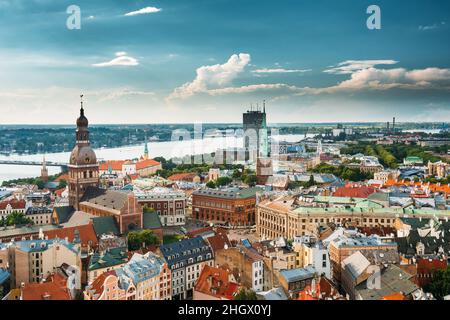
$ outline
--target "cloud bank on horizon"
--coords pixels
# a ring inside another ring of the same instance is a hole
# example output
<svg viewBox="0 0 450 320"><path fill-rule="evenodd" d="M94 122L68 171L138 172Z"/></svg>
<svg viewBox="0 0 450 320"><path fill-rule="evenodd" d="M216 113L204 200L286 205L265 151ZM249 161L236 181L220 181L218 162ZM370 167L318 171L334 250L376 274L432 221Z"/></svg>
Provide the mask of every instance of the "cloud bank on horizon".
<svg viewBox="0 0 450 320"><path fill-rule="evenodd" d="M0 1L0 82L0 106L5 115L0 123L71 123L76 112L79 92L84 92L91 117L95 123L208 122L240 122L242 112L252 103L266 99L270 122L383 121L394 116L403 121L450 121L450 52L448 18L450 3L438 0L432 4L421 0L413 0L416 10L402 18L402 10L387 0L378 1L382 12L390 12L383 21L381 30L371 31L365 27L367 1L356 4L345 4L324 0L301 5L296 0L283 2L276 13L271 12L265 1L250 0L237 6L231 5L234 0L203 1L187 4L181 0L161 1L125 3L108 0L101 4L85 0L79 0L83 20L81 30L71 31L64 28L66 0L56 3L49 1ZM265 18L270 12L272 21L268 23Z"/></svg>

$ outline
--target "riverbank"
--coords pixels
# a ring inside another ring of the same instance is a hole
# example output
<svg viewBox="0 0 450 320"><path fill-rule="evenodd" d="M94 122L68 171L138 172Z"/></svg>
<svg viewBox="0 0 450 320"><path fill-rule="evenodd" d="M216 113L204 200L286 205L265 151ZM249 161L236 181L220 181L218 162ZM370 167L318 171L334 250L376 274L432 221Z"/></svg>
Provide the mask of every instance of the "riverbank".
<svg viewBox="0 0 450 320"><path fill-rule="evenodd" d="M231 136L229 137L220 137L181 141L149 142L148 145L149 155L151 158L162 157L169 159L178 157L181 158L187 155L192 155L205 154L214 152L218 149L223 149L237 147L242 147L244 138ZM95 149L98 161L109 160L124 160L138 158L142 156L144 151L144 144L114 148L103 148ZM0 165L0 185L2 181L23 178L30 178L40 176L40 166ZM45 155L46 161L65 163L69 162L70 152L60 152L56 153L24 155L13 154L11 155L0 155L0 160L29 161L42 161ZM278 141L297 142L314 136L314 134L300 135L278 135ZM48 167L50 175L58 174L62 170L58 167Z"/></svg>

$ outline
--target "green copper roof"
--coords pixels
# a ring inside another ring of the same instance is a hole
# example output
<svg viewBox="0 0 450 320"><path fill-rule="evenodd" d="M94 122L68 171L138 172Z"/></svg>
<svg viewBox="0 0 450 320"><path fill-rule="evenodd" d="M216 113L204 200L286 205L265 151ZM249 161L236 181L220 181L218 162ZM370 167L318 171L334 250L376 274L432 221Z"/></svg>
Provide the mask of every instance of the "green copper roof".
<svg viewBox="0 0 450 320"><path fill-rule="evenodd" d="M89 264L88 269L89 271L120 265L126 263L128 260L128 256L126 248L113 248L101 253L97 252L92 255Z"/></svg>
<svg viewBox="0 0 450 320"><path fill-rule="evenodd" d="M93 224L94 229L96 234L99 238L102 234L110 234L119 235L120 233L115 220L114 217L110 216L106 216L104 217L98 217L92 218Z"/></svg>
<svg viewBox="0 0 450 320"><path fill-rule="evenodd" d="M293 210L292 212L300 214L305 214L312 213L310 214L330 213L328 214L345 213L362 214L367 213L397 215L401 216L404 215L414 215L435 216L439 217L450 216L450 210L419 209L409 208L382 208L360 207L334 207L330 208L304 207L300 207Z"/></svg>
<svg viewBox="0 0 450 320"><path fill-rule="evenodd" d="M157 213L151 212L144 212L143 215L143 219L144 229L158 229L162 228L162 225L159 217Z"/></svg>

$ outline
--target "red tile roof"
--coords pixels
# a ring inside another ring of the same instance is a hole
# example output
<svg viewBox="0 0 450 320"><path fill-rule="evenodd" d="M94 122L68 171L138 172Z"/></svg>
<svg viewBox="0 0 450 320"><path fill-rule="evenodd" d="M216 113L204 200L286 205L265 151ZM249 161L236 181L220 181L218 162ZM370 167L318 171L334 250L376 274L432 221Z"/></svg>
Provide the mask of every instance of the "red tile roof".
<svg viewBox="0 0 450 320"><path fill-rule="evenodd" d="M122 167L125 162L124 160L108 160L110 161L103 162L99 164L99 170L104 171L110 170L109 169L110 165L112 169L114 171L122 171Z"/></svg>
<svg viewBox="0 0 450 320"><path fill-rule="evenodd" d="M57 182L61 182L62 180L67 181L69 180L69 175L66 173L67 174L63 174L58 177L53 181Z"/></svg>
<svg viewBox="0 0 450 320"><path fill-rule="evenodd" d="M397 232L395 228L393 227L378 226L376 227L358 227L358 228L360 232L369 236L371 235L386 236L392 234L396 235Z"/></svg>
<svg viewBox="0 0 450 320"><path fill-rule="evenodd" d="M347 197L362 198L366 198L371 194L375 192L375 189L371 187L363 186L344 186L346 187L341 187L336 190L333 194L333 196L340 197Z"/></svg>
<svg viewBox="0 0 450 320"><path fill-rule="evenodd" d="M61 197L63 192L67 189L65 188L60 188L62 189L58 189L53 192L59 197Z"/></svg>
<svg viewBox="0 0 450 320"><path fill-rule="evenodd" d="M197 175L197 174L193 172L190 172L186 173L180 173L174 174L168 177L167 179L173 181L187 181L192 182L193 180Z"/></svg>
<svg viewBox="0 0 450 320"><path fill-rule="evenodd" d="M446 195L450 194L450 185L448 184L438 184L418 182L401 180L393 180L389 179L391 180L387 180L384 184L385 187L396 186L408 186L420 188L427 188L432 192L440 192Z"/></svg>
<svg viewBox="0 0 450 320"><path fill-rule="evenodd" d="M338 295L338 291L336 287L326 278L322 276L316 285L315 292L312 292L312 285L307 285L303 290L299 292L299 296L298 300L316 300L328 298L332 298Z"/></svg>
<svg viewBox="0 0 450 320"><path fill-rule="evenodd" d="M22 299L25 300L71 300L71 296L66 284L67 284L67 279L58 273L55 273L46 279L46 282L40 283L28 283L23 287L22 292Z"/></svg>
<svg viewBox="0 0 450 320"><path fill-rule="evenodd" d="M111 275L116 276L117 276L115 271L114 270L110 270L112 271L105 272L101 274L94 280L90 286L89 291L92 291L91 294L100 296L103 292L104 288L104 284L107 277Z"/></svg>
<svg viewBox="0 0 450 320"><path fill-rule="evenodd" d="M10 204L13 210L21 209L25 209L26 205L26 201L22 199L23 200L17 200L15 197L14 199L8 200L7 200L0 202L0 210L5 210L8 205L9 204Z"/></svg>
<svg viewBox="0 0 450 320"><path fill-rule="evenodd" d="M139 170L160 165L160 162L156 161L152 159L147 159L145 160L141 160L136 163L136 169Z"/></svg>
<svg viewBox="0 0 450 320"><path fill-rule="evenodd" d="M218 298L232 300L234 296L239 290L239 284L229 281L229 277L230 273L226 270L222 268L218 268L212 267L205 265L202 271L195 287L195 291Z"/></svg>
<svg viewBox="0 0 450 320"><path fill-rule="evenodd" d="M226 230L219 228L216 231L214 236L210 237L209 236L206 240L210 245L214 253L218 250L223 249L224 249L226 245L228 248L231 247L231 243L227 235L227 234Z"/></svg>
<svg viewBox="0 0 450 320"><path fill-rule="evenodd" d="M437 271L438 270L442 270L446 268L447 266L447 261L444 259L433 259L419 258L417 261L417 274L431 274Z"/></svg>
<svg viewBox="0 0 450 320"><path fill-rule="evenodd" d="M58 238L63 239L68 238L68 241L72 242L75 234L75 230L78 230L81 243L82 247L87 247L90 242L90 248L96 248L98 245L98 240L92 222L88 224L79 226L62 228L58 229L55 229L44 231L44 235L51 239Z"/></svg>

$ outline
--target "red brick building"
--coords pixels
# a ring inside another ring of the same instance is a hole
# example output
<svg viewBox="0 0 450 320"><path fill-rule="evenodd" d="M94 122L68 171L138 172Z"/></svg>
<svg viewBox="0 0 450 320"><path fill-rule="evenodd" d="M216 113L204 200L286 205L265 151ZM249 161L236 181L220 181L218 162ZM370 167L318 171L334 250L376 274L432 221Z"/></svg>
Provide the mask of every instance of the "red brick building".
<svg viewBox="0 0 450 320"><path fill-rule="evenodd" d="M221 190L210 189L198 190L192 194L192 214L195 219L215 223L219 223L236 226L255 225L256 199L257 188L240 189L236 187L231 189Z"/></svg>
<svg viewBox="0 0 450 320"><path fill-rule="evenodd" d="M143 228L143 209L132 192L127 193L118 191L108 190L92 187L86 188L86 190L81 202L79 204L79 210L98 217L113 216L119 228L121 234L125 233L130 230L139 229Z"/></svg>
<svg viewBox="0 0 450 320"><path fill-rule="evenodd" d="M433 281L434 274L439 270L443 270L447 268L447 262L445 259L431 258L419 258L417 261L417 267L416 282L418 286L423 287L429 284Z"/></svg>

